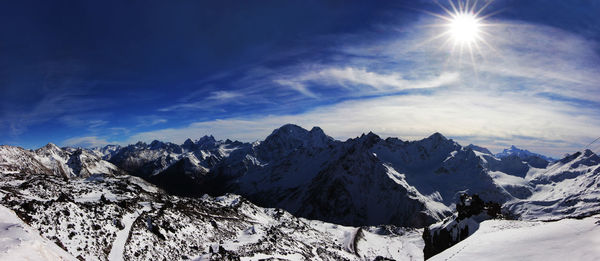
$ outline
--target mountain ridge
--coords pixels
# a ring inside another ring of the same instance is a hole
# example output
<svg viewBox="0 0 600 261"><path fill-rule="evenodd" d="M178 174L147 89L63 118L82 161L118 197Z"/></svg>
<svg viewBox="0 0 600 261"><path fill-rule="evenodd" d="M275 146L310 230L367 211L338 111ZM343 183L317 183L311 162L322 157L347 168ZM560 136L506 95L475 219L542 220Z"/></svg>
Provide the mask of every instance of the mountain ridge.
<svg viewBox="0 0 600 261"><path fill-rule="evenodd" d="M209 134L195 140L187 139L182 145L155 140L150 143L139 142L128 146L110 145L92 150L63 148L50 144L30 153L36 154L28 160L37 172L51 172L73 176L82 171L67 164L76 165L82 160L77 155L86 155L87 160L114 165L119 169L152 182L173 194L199 196L204 194L219 195L226 193L240 194L261 206L283 208L298 216L347 225L367 225L390 224L418 227L437 222L450 215L461 193L478 193L484 200L497 202L501 204L525 200L532 197L540 183L540 173L546 170L574 173L575 165L563 168L555 166L571 160L565 159L551 163L534 155L523 159L516 155L497 157L484 148L474 145L463 146L437 132L421 140L407 141L391 137L384 139L371 132L343 141L333 139L317 126L309 130L293 124L286 124L272 132L264 141L251 143L227 140L217 140ZM578 175L547 173L546 176L565 176L561 181L570 180ZM71 160L65 160L62 154L69 155ZM528 202L527 207L538 208ZM26 153L24 149L12 149ZM85 172L84 176L94 174Z"/></svg>

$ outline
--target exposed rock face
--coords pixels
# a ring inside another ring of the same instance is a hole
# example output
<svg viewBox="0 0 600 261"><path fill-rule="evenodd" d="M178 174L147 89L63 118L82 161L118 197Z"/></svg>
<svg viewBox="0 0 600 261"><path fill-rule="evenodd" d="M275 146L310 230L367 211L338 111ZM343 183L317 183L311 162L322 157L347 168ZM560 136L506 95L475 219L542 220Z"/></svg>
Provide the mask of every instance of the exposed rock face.
<svg viewBox="0 0 600 261"><path fill-rule="evenodd" d="M476 231L479 227L479 223L485 220L502 217L500 204L492 202L485 202L479 198L476 194L471 196L462 194L456 208L457 212L451 217L439 223L426 227L423 233L423 239L425 243L424 252L425 260L447 249L465 239Z"/></svg>

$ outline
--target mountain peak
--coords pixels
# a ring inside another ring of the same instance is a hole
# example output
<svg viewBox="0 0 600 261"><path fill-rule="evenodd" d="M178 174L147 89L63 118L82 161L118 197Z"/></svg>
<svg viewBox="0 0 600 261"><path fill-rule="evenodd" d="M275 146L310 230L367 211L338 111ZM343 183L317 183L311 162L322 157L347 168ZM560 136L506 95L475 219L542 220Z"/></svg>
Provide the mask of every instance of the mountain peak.
<svg viewBox="0 0 600 261"><path fill-rule="evenodd" d="M439 140L448 140L445 136L438 132L436 132L434 133L428 137L428 139Z"/></svg>
<svg viewBox="0 0 600 261"><path fill-rule="evenodd" d="M370 131L366 134L363 133L357 140L362 143L367 147L371 147L372 146L381 140L381 138L376 134Z"/></svg>
<svg viewBox="0 0 600 261"><path fill-rule="evenodd" d="M311 133L316 134L320 134L325 135L324 131L319 127L318 126L314 126L310 131Z"/></svg>
<svg viewBox="0 0 600 261"><path fill-rule="evenodd" d="M197 144L201 144L214 143L216 142L216 139L211 135L206 135L202 137L197 141Z"/></svg>
<svg viewBox="0 0 600 261"><path fill-rule="evenodd" d="M287 133L305 133L309 131L297 125L293 124L286 124L275 130L274 129L273 133L277 132L280 133L282 132Z"/></svg>
<svg viewBox="0 0 600 261"><path fill-rule="evenodd" d="M265 154L265 158L270 158L266 154L272 154L271 152L276 151L275 153L286 154L300 147L308 147L312 148L317 147L324 147L333 139L326 135L320 127L314 127L309 131L295 124L286 124L281 127L273 131L259 146L262 152L269 152Z"/></svg>
<svg viewBox="0 0 600 261"><path fill-rule="evenodd" d="M44 146L41 148L52 150L60 150L60 148L58 146L51 142L48 143Z"/></svg>
<svg viewBox="0 0 600 261"><path fill-rule="evenodd" d="M484 147L478 146L473 144L469 144L469 145L465 147L468 149L472 149L474 151L481 152L481 153L493 155L493 153L486 148Z"/></svg>
<svg viewBox="0 0 600 261"><path fill-rule="evenodd" d="M514 145L511 145L509 149L504 149L502 152L495 155L496 157L501 158L512 156L514 156L518 157L522 159L525 159L533 157L538 157L545 160L550 162L555 161L555 159L536 153L534 153L528 150L519 148Z"/></svg>
<svg viewBox="0 0 600 261"><path fill-rule="evenodd" d="M63 150L53 143L50 142L44 146L34 151L37 153L59 153L59 154L63 153Z"/></svg>
<svg viewBox="0 0 600 261"><path fill-rule="evenodd" d="M150 144L150 149L158 149L165 146L165 143L157 140L153 140Z"/></svg>
<svg viewBox="0 0 600 261"><path fill-rule="evenodd" d="M579 151L569 155L567 155L563 158L558 161L559 162L565 164L571 164L571 167L576 168L580 166L582 164L586 166L591 166L595 165L600 164L600 157L592 151L586 148L583 152Z"/></svg>
<svg viewBox="0 0 600 261"><path fill-rule="evenodd" d="M189 137L188 139L186 139L182 145L184 147L191 147L195 144L194 143Z"/></svg>

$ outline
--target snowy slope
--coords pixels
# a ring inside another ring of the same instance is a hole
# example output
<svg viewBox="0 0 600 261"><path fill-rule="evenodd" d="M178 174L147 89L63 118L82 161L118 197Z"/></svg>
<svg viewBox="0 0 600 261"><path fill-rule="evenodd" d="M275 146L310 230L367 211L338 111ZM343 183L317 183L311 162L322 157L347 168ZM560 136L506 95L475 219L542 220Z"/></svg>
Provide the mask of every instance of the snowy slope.
<svg viewBox="0 0 600 261"><path fill-rule="evenodd" d="M566 219L554 222L511 221L507 220L489 220L481 223L478 230L468 238L428 260L440 260L564 260L600 260L600 215L579 220L575 219Z"/></svg>
<svg viewBox="0 0 600 261"><path fill-rule="evenodd" d="M600 168L600 157L588 149L583 152L578 152L564 158L550 165L545 169L535 169L527 174L526 178L533 188L533 192L531 196L521 200L512 201L505 204L505 208L521 219L530 220L554 220L569 217L580 217L592 214L600 213Z"/></svg>
<svg viewBox="0 0 600 261"><path fill-rule="evenodd" d="M67 180L51 175L24 175L7 173L0 176L0 204L12 209L24 220L40 231L41 235L63 245L70 254L86 260L176 260L200 258L214 258L227 256L249 260L273 257L286 257L295 260L373 260L378 256L400 260L422 259L422 230L400 228L392 226L370 227L349 227L298 218L282 210L261 208L238 196L229 194L221 197L186 198L168 195L137 177L96 175L88 178Z"/></svg>
<svg viewBox="0 0 600 261"><path fill-rule="evenodd" d="M47 239L40 236L37 231L22 221L12 210L0 205L0 260L78 260L54 243Z"/></svg>

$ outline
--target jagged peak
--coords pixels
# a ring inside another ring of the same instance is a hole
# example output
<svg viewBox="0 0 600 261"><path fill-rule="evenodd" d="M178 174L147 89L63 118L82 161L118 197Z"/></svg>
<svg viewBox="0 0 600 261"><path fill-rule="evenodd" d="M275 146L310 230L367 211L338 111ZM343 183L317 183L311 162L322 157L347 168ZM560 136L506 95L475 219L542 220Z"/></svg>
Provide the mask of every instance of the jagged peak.
<svg viewBox="0 0 600 261"><path fill-rule="evenodd" d="M48 143L39 149L52 150L61 150L60 147L59 147L55 144L51 142Z"/></svg>
<svg viewBox="0 0 600 261"><path fill-rule="evenodd" d="M367 148L372 146L382 140L378 135L370 131L370 132L366 133L368 134L362 133L361 136L353 140L357 142L357 144L361 144L363 146L367 147Z"/></svg>
<svg viewBox="0 0 600 261"><path fill-rule="evenodd" d="M583 153L584 156L588 157L593 156L591 157L596 156L598 155L596 154L591 150L589 149L585 149Z"/></svg>
<svg viewBox="0 0 600 261"><path fill-rule="evenodd" d="M211 135L206 135L202 137L196 142L197 144L212 143L216 142L216 139Z"/></svg>
<svg viewBox="0 0 600 261"><path fill-rule="evenodd" d="M600 164L600 157L592 151L588 149L586 149L582 151L578 151L572 154L568 155L567 155L562 159L557 162L559 162L565 164L569 163L570 165L572 162L572 167L576 168L577 167L581 164L588 166L592 166L595 165Z"/></svg>
<svg viewBox="0 0 600 261"><path fill-rule="evenodd" d="M487 149L487 148L472 144L470 144L465 147L466 149L470 149L474 151L476 151L481 153L493 155L493 153Z"/></svg>
<svg viewBox="0 0 600 261"><path fill-rule="evenodd" d="M309 131L312 133L318 134L322 134L325 135L324 131L322 130L323 129L317 126L315 126Z"/></svg>
<svg viewBox="0 0 600 261"><path fill-rule="evenodd" d="M362 134L359 138L361 139L365 138L366 139L382 139L379 136L371 131L370 130L367 134L363 133Z"/></svg>
<svg viewBox="0 0 600 261"><path fill-rule="evenodd" d="M151 145L164 144L164 142L158 140L154 140L149 144Z"/></svg>
<svg viewBox="0 0 600 261"><path fill-rule="evenodd" d="M448 140L445 136L438 132L436 132L434 133L427 138L427 139L438 140Z"/></svg>

